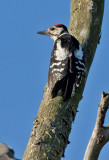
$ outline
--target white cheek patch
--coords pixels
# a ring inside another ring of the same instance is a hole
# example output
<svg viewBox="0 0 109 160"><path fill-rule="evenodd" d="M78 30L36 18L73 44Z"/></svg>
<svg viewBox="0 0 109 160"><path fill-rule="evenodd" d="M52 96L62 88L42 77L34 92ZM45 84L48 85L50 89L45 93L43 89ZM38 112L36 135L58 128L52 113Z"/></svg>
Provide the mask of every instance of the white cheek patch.
<svg viewBox="0 0 109 160"><path fill-rule="evenodd" d="M60 35L63 30L64 32L64 29L62 28L57 28L56 26L55 30L55 34L58 35ZM54 30L53 33L54 35Z"/></svg>
<svg viewBox="0 0 109 160"><path fill-rule="evenodd" d="M60 40L57 44L57 49L55 53L56 58L55 58L57 61L61 61L66 59L68 56L68 52L65 50L66 49L61 47L61 42Z"/></svg>

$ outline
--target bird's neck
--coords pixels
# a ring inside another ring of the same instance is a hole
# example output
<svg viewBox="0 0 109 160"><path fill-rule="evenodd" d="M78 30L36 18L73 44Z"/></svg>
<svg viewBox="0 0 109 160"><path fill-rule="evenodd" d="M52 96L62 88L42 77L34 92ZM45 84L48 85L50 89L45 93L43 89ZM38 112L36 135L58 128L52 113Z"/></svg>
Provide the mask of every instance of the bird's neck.
<svg viewBox="0 0 109 160"><path fill-rule="evenodd" d="M58 36L56 40L62 36L66 34L70 35L69 34L67 31L62 32L59 36Z"/></svg>

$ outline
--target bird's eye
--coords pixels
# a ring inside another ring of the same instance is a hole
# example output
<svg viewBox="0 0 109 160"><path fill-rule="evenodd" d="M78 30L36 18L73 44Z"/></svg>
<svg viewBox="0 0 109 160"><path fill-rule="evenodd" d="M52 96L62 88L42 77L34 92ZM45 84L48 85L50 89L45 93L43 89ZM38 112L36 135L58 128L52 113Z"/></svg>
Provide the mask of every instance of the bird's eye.
<svg viewBox="0 0 109 160"><path fill-rule="evenodd" d="M51 28L51 31L55 30L55 28Z"/></svg>

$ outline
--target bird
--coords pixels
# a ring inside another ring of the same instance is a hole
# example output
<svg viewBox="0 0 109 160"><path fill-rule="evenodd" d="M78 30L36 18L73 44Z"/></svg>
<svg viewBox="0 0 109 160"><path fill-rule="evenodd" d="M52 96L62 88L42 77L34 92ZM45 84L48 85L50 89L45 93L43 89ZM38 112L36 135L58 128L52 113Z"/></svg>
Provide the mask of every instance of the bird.
<svg viewBox="0 0 109 160"><path fill-rule="evenodd" d="M52 50L50 63L48 77L48 87L51 91L52 98L55 98L60 92L63 97L63 100L66 101L75 95L75 87L79 87L81 83L82 78L84 74L85 61L84 60L84 53L81 45L79 41L73 36L69 33L67 28L65 25L61 24L55 24L57 25L53 25L46 30L37 32L38 34L47 35L51 37L54 41L53 50Z"/></svg>
<svg viewBox="0 0 109 160"><path fill-rule="evenodd" d="M0 160L19 160L21 159L16 159L14 156L14 150L9 146L3 143L0 143Z"/></svg>

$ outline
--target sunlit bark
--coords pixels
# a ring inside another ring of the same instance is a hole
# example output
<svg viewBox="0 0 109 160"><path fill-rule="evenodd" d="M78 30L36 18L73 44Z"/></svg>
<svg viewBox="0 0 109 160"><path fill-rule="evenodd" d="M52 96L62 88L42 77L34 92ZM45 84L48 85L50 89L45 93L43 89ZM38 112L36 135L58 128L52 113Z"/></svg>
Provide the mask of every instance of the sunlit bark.
<svg viewBox="0 0 109 160"><path fill-rule="evenodd" d="M68 139L69 133L70 135L72 121L74 120L79 102L80 102L86 81L89 70L94 56L98 41L99 41L99 37L101 29L101 25L103 16L104 4L104 0L72 0L71 3L71 16L69 28L69 32L77 38L81 43L83 47L85 55L86 66L85 68L86 72L85 76L82 81L81 86L77 89L76 87L76 93L74 97L69 100L63 103L63 99L59 94L56 98L52 99L49 91L47 85L46 85L43 98L40 106L38 114L33 124L33 129L26 149L23 158L23 160L60 160L60 159L64 154L65 149L68 143L69 143Z"/></svg>

